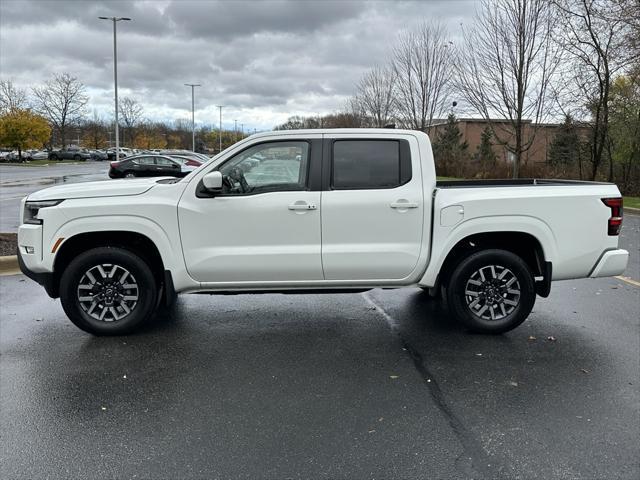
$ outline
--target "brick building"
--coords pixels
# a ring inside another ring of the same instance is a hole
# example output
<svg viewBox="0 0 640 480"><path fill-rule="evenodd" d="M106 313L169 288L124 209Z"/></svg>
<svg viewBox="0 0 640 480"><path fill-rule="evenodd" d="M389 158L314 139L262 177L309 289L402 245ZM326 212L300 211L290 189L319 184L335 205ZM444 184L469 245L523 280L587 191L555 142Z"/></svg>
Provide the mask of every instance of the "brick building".
<svg viewBox="0 0 640 480"><path fill-rule="evenodd" d="M524 123L524 143L528 142L535 131L533 143L529 149L524 155L523 164L546 163L550 147L562 124L534 124L527 119ZM481 142L481 134L490 123L484 119L460 118L455 122L462 134L462 141L466 141L469 145L468 152L472 156L476 153ZM514 145L514 132L507 120L491 120L498 138L503 141L508 140ZM508 162L512 161L512 155L496 138L492 138L493 149L498 161ZM448 120L434 120L428 132L433 142L444 129ZM589 130L585 127L578 127L579 136L586 137Z"/></svg>

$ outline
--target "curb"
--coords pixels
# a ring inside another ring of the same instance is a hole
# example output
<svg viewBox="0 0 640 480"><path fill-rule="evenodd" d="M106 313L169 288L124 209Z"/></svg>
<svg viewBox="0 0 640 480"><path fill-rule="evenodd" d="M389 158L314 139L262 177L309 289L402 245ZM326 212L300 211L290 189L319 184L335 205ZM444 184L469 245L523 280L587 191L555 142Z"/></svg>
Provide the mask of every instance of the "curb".
<svg viewBox="0 0 640 480"><path fill-rule="evenodd" d="M632 214L640 214L640 208L627 207L623 207L623 210Z"/></svg>
<svg viewBox="0 0 640 480"><path fill-rule="evenodd" d="M17 256L13 255L14 256L0 256L0 275L10 275L19 274L20 272Z"/></svg>

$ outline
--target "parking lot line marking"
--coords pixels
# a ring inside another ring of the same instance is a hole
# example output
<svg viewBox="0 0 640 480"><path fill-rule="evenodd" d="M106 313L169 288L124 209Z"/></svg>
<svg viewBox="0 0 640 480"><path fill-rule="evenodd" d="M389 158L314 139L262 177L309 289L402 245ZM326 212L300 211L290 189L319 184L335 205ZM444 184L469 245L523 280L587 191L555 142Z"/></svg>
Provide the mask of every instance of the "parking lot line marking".
<svg viewBox="0 0 640 480"><path fill-rule="evenodd" d="M396 332L398 329L398 323L379 305L365 292L361 294L364 299L368 303L381 314L384 318L386 322L392 330L392 331Z"/></svg>
<svg viewBox="0 0 640 480"><path fill-rule="evenodd" d="M403 349L412 361L417 372L426 386L432 400L448 422L457 438L463 446L464 452L472 462L472 467L479 472L483 477L501 479L507 478L503 474L505 462L495 457L489 458L484 449L473 433L466 425L463 419L456 414L449 404L437 381L426 365L422 356L402 335L399 323L377 302L367 292L363 292L362 296L372 309L382 316L392 332L400 341Z"/></svg>
<svg viewBox="0 0 640 480"><path fill-rule="evenodd" d="M634 286L639 287L640 287L640 281L635 280L628 277L620 276L616 276L613 278L615 278L622 281Z"/></svg>

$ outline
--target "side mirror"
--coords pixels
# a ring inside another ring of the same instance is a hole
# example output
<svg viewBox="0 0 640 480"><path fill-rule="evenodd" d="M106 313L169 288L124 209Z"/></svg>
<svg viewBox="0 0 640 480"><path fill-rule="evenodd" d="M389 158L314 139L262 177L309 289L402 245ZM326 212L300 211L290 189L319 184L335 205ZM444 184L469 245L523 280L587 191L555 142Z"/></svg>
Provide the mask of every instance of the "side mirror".
<svg viewBox="0 0 640 480"><path fill-rule="evenodd" d="M222 191L223 177L220 171L212 171L204 176L202 180L204 186L206 190L212 193L218 193Z"/></svg>

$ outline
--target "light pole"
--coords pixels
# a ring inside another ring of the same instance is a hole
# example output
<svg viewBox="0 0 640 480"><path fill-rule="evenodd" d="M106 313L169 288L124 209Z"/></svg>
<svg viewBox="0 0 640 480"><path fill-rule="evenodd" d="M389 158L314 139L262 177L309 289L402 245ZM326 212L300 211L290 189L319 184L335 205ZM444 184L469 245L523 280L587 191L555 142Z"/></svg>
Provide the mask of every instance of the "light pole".
<svg viewBox="0 0 640 480"><path fill-rule="evenodd" d="M119 161L119 134L118 111L118 95L117 72L117 41L116 24L120 21L131 21L131 18L125 17L104 17L102 16L98 19L113 21L113 35L114 57L114 80L115 102L115 142L116 154L115 158L116 162Z"/></svg>
<svg viewBox="0 0 640 480"><path fill-rule="evenodd" d="M222 111L223 105L218 105L219 111L219 154L222 150Z"/></svg>
<svg viewBox="0 0 640 480"><path fill-rule="evenodd" d="M245 124L241 123L241 140L244 139L244 131L243 129L244 125Z"/></svg>
<svg viewBox="0 0 640 480"><path fill-rule="evenodd" d="M198 84L190 84L186 83L183 85L191 87L192 99L192 151L195 152L195 130L194 109L194 88L202 85Z"/></svg>
<svg viewBox="0 0 640 480"><path fill-rule="evenodd" d="M238 133L237 126L237 119L234 119L234 143L237 142L237 131Z"/></svg>

